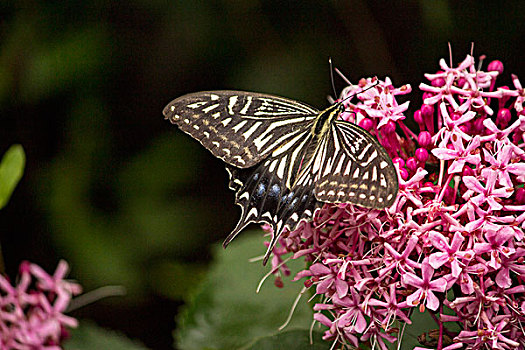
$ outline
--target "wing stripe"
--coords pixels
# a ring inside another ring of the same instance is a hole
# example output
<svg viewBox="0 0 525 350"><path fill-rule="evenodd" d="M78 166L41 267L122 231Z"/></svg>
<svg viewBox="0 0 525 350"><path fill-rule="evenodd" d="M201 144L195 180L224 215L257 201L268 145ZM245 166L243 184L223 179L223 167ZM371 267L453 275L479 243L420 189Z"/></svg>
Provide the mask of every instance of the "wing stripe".
<svg viewBox="0 0 525 350"><path fill-rule="evenodd" d="M234 95L229 98L228 107L228 112L230 115L234 115L233 108L237 102L238 98L238 96L236 95Z"/></svg>
<svg viewBox="0 0 525 350"><path fill-rule="evenodd" d="M247 96L247 101L243 108L241 109L239 113L245 115L249 108L252 102L252 96Z"/></svg>

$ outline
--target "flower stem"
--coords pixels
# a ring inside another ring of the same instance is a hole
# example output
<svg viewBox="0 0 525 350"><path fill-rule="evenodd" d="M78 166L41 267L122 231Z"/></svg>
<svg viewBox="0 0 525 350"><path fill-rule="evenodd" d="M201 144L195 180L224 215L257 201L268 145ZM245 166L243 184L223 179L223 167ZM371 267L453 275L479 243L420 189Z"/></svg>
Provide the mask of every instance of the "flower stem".
<svg viewBox="0 0 525 350"><path fill-rule="evenodd" d="M437 199L438 202L440 202L442 201L446 190L452 179L454 175L455 174L449 174L449 175L445 183L442 187L440 194L439 192L439 196ZM441 179L441 172L440 174L440 181Z"/></svg>

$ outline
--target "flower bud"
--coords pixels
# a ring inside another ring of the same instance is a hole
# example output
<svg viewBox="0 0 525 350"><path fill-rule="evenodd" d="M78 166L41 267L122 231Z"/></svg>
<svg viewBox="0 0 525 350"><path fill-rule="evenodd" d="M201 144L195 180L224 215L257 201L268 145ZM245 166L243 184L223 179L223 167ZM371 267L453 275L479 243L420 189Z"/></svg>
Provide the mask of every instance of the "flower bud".
<svg viewBox="0 0 525 350"><path fill-rule="evenodd" d="M429 155L428 151L424 148L417 148L415 152L415 157L419 162L424 163L428 160Z"/></svg>
<svg viewBox="0 0 525 350"><path fill-rule="evenodd" d="M372 130L373 126L373 122L372 120L368 118L364 118L359 122L359 126L368 131Z"/></svg>
<svg viewBox="0 0 525 350"><path fill-rule="evenodd" d="M387 134L391 134L395 132L395 123L391 121L390 121L381 128L383 132L385 132Z"/></svg>
<svg viewBox="0 0 525 350"><path fill-rule="evenodd" d="M423 122L422 113L421 115L421 110L416 110L414 113L414 120L417 122L421 129L424 129Z"/></svg>
<svg viewBox="0 0 525 350"><path fill-rule="evenodd" d="M405 166L405 162L402 158L398 157L396 157L392 160L394 164L399 164L399 168L403 168Z"/></svg>
<svg viewBox="0 0 525 350"><path fill-rule="evenodd" d="M422 104L421 111L426 128L428 130L432 133L434 132L434 107L431 105Z"/></svg>
<svg viewBox="0 0 525 350"><path fill-rule="evenodd" d="M432 139L431 134L427 131L422 131L418 136L418 142L421 147L428 148L431 144Z"/></svg>
<svg viewBox="0 0 525 350"><path fill-rule="evenodd" d="M409 175L408 172L406 168L400 168L400 175L402 179L406 181L407 180Z"/></svg>
<svg viewBox="0 0 525 350"><path fill-rule="evenodd" d="M496 121L497 126L502 129L506 128L512 117L511 114L510 110L506 108L501 108L498 112L497 114Z"/></svg>
<svg viewBox="0 0 525 350"><path fill-rule="evenodd" d="M415 158L413 157L409 157L406 162L406 166L411 172L415 172L417 169L417 162Z"/></svg>
<svg viewBox="0 0 525 350"><path fill-rule="evenodd" d="M464 166L462 173L462 176L474 176L474 170L468 166Z"/></svg>
<svg viewBox="0 0 525 350"><path fill-rule="evenodd" d="M465 123L461 125L458 128L465 133L468 134L470 133L470 125L469 123Z"/></svg>
<svg viewBox="0 0 525 350"><path fill-rule="evenodd" d="M500 75L503 71L503 64L502 62L498 60L494 60L488 64L487 70L490 71L497 71Z"/></svg>
<svg viewBox="0 0 525 350"><path fill-rule="evenodd" d="M473 123L473 129L472 131L476 134L483 134L485 129L485 127L483 124L483 122L485 118L481 117L482 118L476 118Z"/></svg>
<svg viewBox="0 0 525 350"><path fill-rule="evenodd" d="M433 116L434 111L434 107L431 105L423 104L421 108L421 112L423 117L423 119L431 119Z"/></svg>
<svg viewBox="0 0 525 350"><path fill-rule="evenodd" d="M423 101L428 98L434 97L434 94L430 92L424 92L422 97L423 99Z"/></svg>
<svg viewBox="0 0 525 350"><path fill-rule="evenodd" d="M435 87L440 87L444 86L446 82L445 81L443 78L437 78L431 81L431 85Z"/></svg>

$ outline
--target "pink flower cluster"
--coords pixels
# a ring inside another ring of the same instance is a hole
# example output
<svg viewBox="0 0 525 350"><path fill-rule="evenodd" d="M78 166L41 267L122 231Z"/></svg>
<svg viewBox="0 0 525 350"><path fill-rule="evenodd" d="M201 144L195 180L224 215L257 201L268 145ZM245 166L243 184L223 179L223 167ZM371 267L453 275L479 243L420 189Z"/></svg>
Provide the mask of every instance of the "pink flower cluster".
<svg viewBox="0 0 525 350"><path fill-rule="evenodd" d="M376 136L391 156L398 172L399 192L395 203L387 210L370 210L351 205L325 204L310 223L303 222L297 230L283 235L274 251L272 264L276 274L287 273L285 254L293 253L292 258L304 257L310 263L307 269L298 273L295 279L305 278L305 286L314 288L320 300L314 307L316 321L326 326L325 339L354 346L364 342L386 350L386 344L402 340L404 327L415 312L428 312L436 323L434 349L525 349L525 271L525 246L524 242L525 214L525 114L523 107L525 93L517 77L512 75L513 87L497 86L496 81L503 70L503 63L492 61L485 72L477 68L471 55L456 67L450 67L441 59L438 73L425 75L431 84L420 84L424 101L413 115L420 132L413 132L404 123L408 102L398 104L396 97L412 92L410 86L395 88L390 80L362 79L357 86L349 86L342 92L341 100L377 83L377 85L357 95L358 103L347 103L347 111L342 117L358 124Z"/></svg>
<svg viewBox="0 0 525 350"><path fill-rule="evenodd" d="M77 327L77 320L69 316L63 314L68 306L72 296L81 293L81 286L63 279L69 270L66 262L61 260L55 273L51 276L38 266L24 261L20 267L19 282L14 286L4 277L0 275L0 350L6 350L10 349L23 350L35 349L56 350L61 349L60 344L66 334L66 327Z"/></svg>

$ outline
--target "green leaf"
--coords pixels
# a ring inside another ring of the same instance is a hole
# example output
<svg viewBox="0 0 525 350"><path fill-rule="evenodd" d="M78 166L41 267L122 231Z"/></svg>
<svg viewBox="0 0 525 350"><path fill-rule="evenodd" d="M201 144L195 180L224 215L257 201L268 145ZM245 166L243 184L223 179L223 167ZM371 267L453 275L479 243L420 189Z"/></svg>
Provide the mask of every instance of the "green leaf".
<svg viewBox="0 0 525 350"><path fill-rule="evenodd" d="M124 350L143 350L147 348L137 342L133 341L118 333L104 329L92 323L81 321L79 328L72 331L72 335L70 339L65 342L64 347L65 350L96 350L101 349Z"/></svg>
<svg viewBox="0 0 525 350"><path fill-rule="evenodd" d="M292 350L296 349L301 350L326 350L331 347L332 343L321 339L322 335L321 333L314 332L312 336L313 344L310 343L310 332L307 330L294 330L292 331L285 332L271 336L263 337L256 341L253 345L242 349L245 350Z"/></svg>
<svg viewBox="0 0 525 350"><path fill-rule="evenodd" d="M8 202L14 189L20 180L23 174L25 163L25 154L21 145L13 145L8 150L3 157L0 166L0 209L4 207Z"/></svg>
<svg viewBox="0 0 525 350"><path fill-rule="evenodd" d="M249 258L263 255L265 251L261 230L254 234L244 234L229 245L226 250L217 247L215 251L216 261L211 267L208 275L188 302L179 316L175 337L177 341L177 349L237 349L248 346L260 337L278 334L278 328L286 319L296 298L303 286L301 282L290 282L291 278L286 278L284 288L278 288L273 285L273 276L268 279L257 295L256 289L261 278L271 269L267 266L263 267L261 261L250 263ZM299 329L306 330L310 327L313 315L312 307L307 303L308 295L304 295L298 304L287 330ZM302 268L303 262L293 261L290 265L293 275Z"/></svg>

